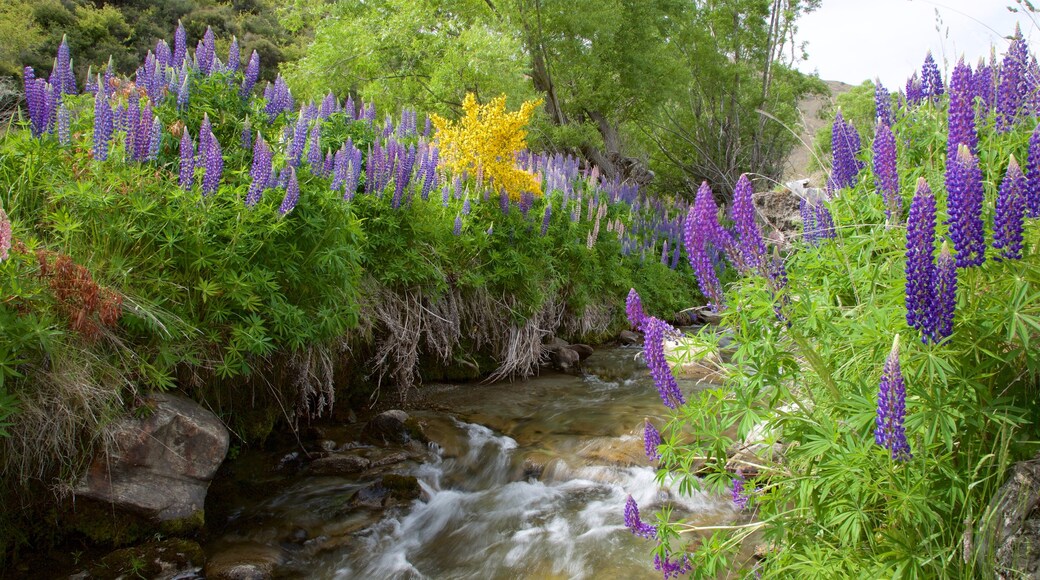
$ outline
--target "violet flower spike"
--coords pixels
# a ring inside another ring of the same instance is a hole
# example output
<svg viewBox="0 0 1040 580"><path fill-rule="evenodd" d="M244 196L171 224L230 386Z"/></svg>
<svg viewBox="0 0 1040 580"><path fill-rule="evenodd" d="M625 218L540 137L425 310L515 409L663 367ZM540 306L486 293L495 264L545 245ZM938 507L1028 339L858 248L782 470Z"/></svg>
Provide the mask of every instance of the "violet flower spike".
<svg viewBox="0 0 1040 580"><path fill-rule="evenodd" d="M246 207L254 207L259 201L271 178L272 168L272 152L267 143L263 140L262 135L258 132L253 148L253 158L250 171L251 183L245 201Z"/></svg>
<svg viewBox="0 0 1040 580"><path fill-rule="evenodd" d="M947 156L955 155L958 145L964 143L974 154L977 150L978 137L976 129L975 109L971 83L972 79L971 69L965 64L962 58L954 69L951 77L948 121L949 127L947 145Z"/></svg>
<svg viewBox="0 0 1040 580"><path fill-rule="evenodd" d="M736 183L731 211L731 216L738 238L738 249L743 258L742 262L747 271L758 269L763 265L766 252L766 247L755 219L755 209L753 201L753 187L746 174L742 174Z"/></svg>
<svg viewBox="0 0 1040 580"><path fill-rule="evenodd" d="M735 508L742 511L742 510L746 509L749 501L749 496L745 488L745 481L741 473L738 471L732 481L731 496Z"/></svg>
<svg viewBox="0 0 1040 580"><path fill-rule="evenodd" d="M937 101L944 93L944 88L941 74L934 60L930 51L928 51L922 66L922 88L923 96L933 101Z"/></svg>
<svg viewBox="0 0 1040 580"><path fill-rule="evenodd" d="M724 294L709 253L708 243L715 237L716 230L720 229L717 220L717 210L711 189L704 181L698 190L694 206L689 210L684 228L684 241L689 261L698 281L701 292L708 300L712 308L717 311L724 308Z"/></svg>
<svg viewBox="0 0 1040 580"><path fill-rule="evenodd" d="M1026 181L1016 159L1012 155L998 193L996 204L996 212L994 220L994 239L993 246L997 251L996 261L1021 259L1022 255L1023 225L1026 201L1025 199Z"/></svg>
<svg viewBox="0 0 1040 580"><path fill-rule="evenodd" d="M933 313L931 319L934 325L930 337L933 342L938 343L952 334L954 317L956 305L957 277L957 270L956 263L950 252L948 244L944 242L937 261L935 279L934 298L932 302Z"/></svg>
<svg viewBox="0 0 1040 580"><path fill-rule="evenodd" d="M956 157L947 160L946 184L948 194L949 232L956 254L957 266L961 268L984 264L985 259L985 250L984 225L982 219L982 209L984 198L982 176L977 159L964 144L960 144Z"/></svg>
<svg viewBox="0 0 1040 580"><path fill-rule="evenodd" d="M1027 161L1025 170L1026 174L1026 184L1025 195L1027 215L1030 217L1040 217L1040 125L1038 125L1031 135L1029 141Z"/></svg>
<svg viewBox="0 0 1040 580"><path fill-rule="evenodd" d="M248 97L259 77L260 69L259 57L256 51L253 50L245 70L242 85L239 92L240 96L244 98Z"/></svg>
<svg viewBox="0 0 1040 580"><path fill-rule="evenodd" d="M875 89L875 117L881 120L881 122L890 127L893 123L891 100L890 92L881 84L880 80L877 79Z"/></svg>
<svg viewBox="0 0 1040 580"><path fill-rule="evenodd" d="M193 141L186 126L182 133L180 144L180 162L179 183L180 187L186 191L190 191L194 184L195 151Z"/></svg>
<svg viewBox="0 0 1040 580"><path fill-rule="evenodd" d="M221 148L216 138L209 131L205 149L202 152L205 171L202 182L202 191L203 195L209 195L215 193L218 189L223 169L223 161ZM201 148L202 139L200 134L200 150Z"/></svg>
<svg viewBox="0 0 1040 580"><path fill-rule="evenodd" d="M109 144L113 131L113 113L110 107L104 90L98 90L95 96L93 144L93 155L95 160L102 161L107 159L109 148Z"/></svg>
<svg viewBox="0 0 1040 580"><path fill-rule="evenodd" d="M891 223L898 219L901 213L901 200L899 194L899 183L896 164L896 146L895 139L888 125L879 119L873 145L873 170L877 187L882 195L885 202L886 219Z"/></svg>
<svg viewBox="0 0 1040 580"><path fill-rule="evenodd" d="M286 188L286 192L279 210L280 215L284 216L295 208L299 198L299 185L296 173L294 168L290 165L289 170L288 182Z"/></svg>
<svg viewBox="0 0 1040 580"><path fill-rule="evenodd" d="M934 281L934 267L933 254L935 230L935 199L925 179L921 177L918 181L916 192L912 201L907 226L906 259L906 291L905 302L907 310L906 319L909 326L925 332L934 325L930 319Z"/></svg>
<svg viewBox="0 0 1040 580"><path fill-rule="evenodd" d="M638 506L633 498L630 494L627 498L624 513L624 518L625 524L633 534L649 539L656 537L656 527L646 523L641 520Z"/></svg>
<svg viewBox="0 0 1040 580"><path fill-rule="evenodd" d="M544 237L547 235L550 224L551 217L552 211L552 207L551 202L547 201L543 217L541 229L541 236Z"/></svg>
<svg viewBox="0 0 1040 580"><path fill-rule="evenodd" d="M659 432L649 419L644 419L644 449L648 458L653 461L657 461L662 458L657 448L663 443Z"/></svg>
<svg viewBox="0 0 1040 580"><path fill-rule="evenodd" d="M462 228L462 224L463 226L461 215L457 213L454 223L453 234L456 238L461 234Z"/></svg>
<svg viewBox="0 0 1040 580"><path fill-rule="evenodd" d="M679 388L670 366L666 359L664 349L666 335L674 333L675 329L663 321L654 317L649 317L644 324L644 357L656 387L665 405L673 409L685 404L685 400Z"/></svg>
<svg viewBox="0 0 1040 580"><path fill-rule="evenodd" d="M899 338L898 333L893 342L893 346L886 360L880 382L875 434L875 442L889 451L892 460L902 462L911 459L912 455L905 432L905 383L901 372L899 358Z"/></svg>
<svg viewBox="0 0 1040 580"><path fill-rule="evenodd" d="M174 35L174 44L171 65L178 68L181 67L185 59L187 50L187 43L186 32L181 22L179 20Z"/></svg>
<svg viewBox="0 0 1040 580"><path fill-rule="evenodd" d="M635 289L631 288L626 298L626 316L631 326L638 331L642 332L647 319L641 303L641 299Z"/></svg>

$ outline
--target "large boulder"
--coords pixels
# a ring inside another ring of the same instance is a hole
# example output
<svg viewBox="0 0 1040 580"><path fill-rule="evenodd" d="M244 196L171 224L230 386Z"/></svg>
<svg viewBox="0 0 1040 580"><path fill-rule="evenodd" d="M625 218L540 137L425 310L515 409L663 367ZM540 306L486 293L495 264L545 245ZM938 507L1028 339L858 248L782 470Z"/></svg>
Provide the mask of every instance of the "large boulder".
<svg viewBox="0 0 1040 580"><path fill-rule="evenodd" d="M100 501L158 523L174 521L200 521L208 486L226 455L229 442L229 432L214 414L188 399L168 394L157 394L149 397L139 413L116 421L107 428L105 439L110 444L92 462L75 489L76 496Z"/></svg>
<svg viewBox="0 0 1040 580"><path fill-rule="evenodd" d="M571 344L568 348L572 350L578 354L581 361L583 361L593 354L594 350L591 346L584 344L577 343Z"/></svg>
<svg viewBox="0 0 1040 580"><path fill-rule="evenodd" d="M626 345L631 345L641 343L642 339L641 335L633 331L629 330L623 330L619 335L618 339L621 344Z"/></svg>
<svg viewBox="0 0 1040 580"><path fill-rule="evenodd" d="M577 352L568 347L562 347L552 353L551 358L553 365L557 370L564 371L575 368L579 365L581 358Z"/></svg>
<svg viewBox="0 0 1040 580"><path fill-rule="evenodd" d="M427 444L428 440L419 422L412 418L405 412L401 410L390 410L381 413L372 418L362 429L361 437L364 442L375 445L396 444L404 444L414 441Z"/></svg>

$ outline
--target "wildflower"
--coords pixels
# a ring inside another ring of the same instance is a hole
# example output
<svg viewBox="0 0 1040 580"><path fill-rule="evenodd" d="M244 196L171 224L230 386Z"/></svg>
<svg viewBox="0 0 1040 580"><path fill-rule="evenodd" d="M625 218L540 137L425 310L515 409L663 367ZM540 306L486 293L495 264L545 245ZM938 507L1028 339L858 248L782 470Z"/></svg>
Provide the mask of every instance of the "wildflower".
<svg viewBox="0 0 1040 580"><path fill-rule="evenodd" d="M67 146L71 144L70 125L71 122L69 109L66 107L64 101L58 106L57 117L57 131L59 142L62 146Z"/></svg>
<svg viewBox="0 0 1040 580"><path fill-rule="evenodd" d="M906 461L912 457L904 428L905 412L905 384L900 370L899 353L899 336L896 334L891 351L886 360L880 382L875 435L875 442L890 451L891 458L896 461Z"/></svg>
<svg viewBox="0 0 1040 580"><path fill-rule="evenodd" d="M298 166L302 158L305 147L309 122L304 109L301 109L296 122L291 142L286 153L286 158L288 166Z"/></svg>
<svg viewBox="0 0 1040 580"><path fill-rule="evenodd" d="M471 206L470 199L467 197L464 201L462 209L462 215L469 215L469 214L471 210Z"/></svg>
<svg viewBox="0 0 1040 580"><path fill-rule="evenodd" d="M251 149L251 124L249 118L247 117L244 122L242 131L240 137L240 145L242 149Z"/></svg>
<svg viewBox="0 0 1040 580"><path fill-rule="evenodd" d="M906 292L907 324L924 332L932 326L929 320L930 310L929 306L932 298L934 273L933 248L935 229L935 199L925 179L921 177L918 181L917 188L911 206L907 226L906 259Z"/></svg>
<svg viewBox="0 0 1040 580"><path fill-rule="evenodd" d="M151 131L149 136L147 152L145 159L149 161L157 160L160 150L162 135L162 125L158 117L154 117L152 123Z"/></svg>
<svg viewBox="0 0 1040 580"><path fill-rule="evenodd" d="M656 527L646 523L641 520L638 506L633 498L630 494L627 498L624 514L625 525L636 535L649 539L656 537Z"/></svg>
<svg viewBox="0 0 1040 580"><path fill-rule="evenodd" d="M229 49L226 70L233 73L238 71L241 56L240 51L239 44L236 37L233 36Z"/></svg>
<svg viewBox="0 0 1040 580"><path fill-rule="evenodd" d="M93 141L93 155L96 160L103 161L107 159L109 148L109 144L113 131L113 113L110 107L104 90L99 90L95 96L94 124Z"/></svg>
<svg viewBox="0 0 1040 580"><path fill-rule="evenodd" d="M986 115L992 107L995 99L995 88L993 68L987 65L981 58L975 71L972 75L972 93L980 102L982 116Z"/></svg>
<svg viewBox="0 0 1040 580"><path fill-rule="evenodd" d="M59 95L75 95L77 90L67 38L64 34L58 49L55 65L51 75L51 83Z"/></svg>
<svg viewBox="0 0 1040 580"><path fill-rule="evenodd" d="M185 110L188 106L190 98L190 75L185 75L177 94L176 102L178 110Z"/></svg>
<svg viewBox="0 0 1040 580"><path fill-rule="evenodd" d="M12 224L5 211L0 207L0 261L8 259L9 255L9 251L12 245Z"/></svg>
<svg viewBox="0 0 1040 580"><path fill-rule="evenodd" d="M844 120L839 109L832 126L832 179L836 188L854 187L857 176L864 165L856 157L859 153L861 146L859 134L852 125Z"/></svg>
<svg viewBox="0 0 1040 580"><path fill-rule="evenodd" d="M1024 90L1028 61L1028 48L1017 24L1015 35L1004 57L999 72L999 83L997 87L996 106L997 110L996 125L997 131L1002 133L1009 132L1022 113L1026 95Z"/></svg>
<svg viewBox="0 0 1040 580"><path fill-rule="evenodd" d="M254 142L253 151L253 158L250 172L251 182L246 198L245 202L248 207L253 207L258 203L263 192L267 188L272 172L272 152L270 148L263 139L259 131Z"/></svg>
<svg viewBox="0 0 1040 580"><path fill-rule="evenodd" d="M223 164L222 151L218 141L213 134L209 131L205 148L202 147L202 137L200 133L200 152L203 157L204 167L205 171L202 182L202 191L203 195L208 195L216 192L220 181L223 169Z"/></svg>
<svg viewBox="0 0 1040 580"><path fill-rule="evenodd" d="M174 36L174 46L171 64L175 67L181 67L186 57L187 43L186 32L181 22L178 19L178 24Z"/></svg>
<svg viewBox="0 0 1040 580"><path fill-rule="evenodd" d="M881 193L885 202L885 208L886 218L891 222L899 219L901 208L898 177L896 165L896 148L895 139L888 125L879 120L873 145L873 170L875 175L877 186Z"/></svg>
<svg viewBox="0 0 1040 580"><path fill-rule="evenodd" d="M182 133L180 144L180 161L179 184L183 190L190 191L194 183L194 168L195 150L193 141L187 128L185 127Z"/></svg>
<svg viewBox="0 0 1040 580"><path fill-rule="evenodd" d="M311 167L313 173L320 175L322 171L322 159L320 143L320 124L316 122L312 125L310 133L308 148L308 163Z"/></svg>
<svg viewBox="0 0 1040 580"><path fill-rule="evenodd" d="M462 219L460 214L457 214L454 222L453 235L457 237L461 234L462 228Z"/></svg>
<svg viewBox="0 0 1040 580"><path fill-rule="evenodd" d="M642 331L647 319L642 307L641 299L633 287L628 294L626 300L626 312L627 318L633 328Z"/></svg>
<svg viewBox="0 0 1040 580"><path fill-rule="evenodd" d="M738 471L732 482L731 495L734 506L739 510L745 510L750 499L745 487L745 481L741 473Z"/></svg>
<svg viewBox="0 0 1040 580"><path fill-rule="evenodd" d="M1023 232L1023 220L1026 200L1024 196L1026 187L1026 181L1016 160L1012 154L1009 162L1005 177L1001 184L996 201L996 212L994 222L994 248L1002 251L997 254L996 259L1021 259L1021 255Z"/></svg>
<svg viewBox="0 0 1040 580"><path fill-rule="evenodd" d="M288 183L286 189L286 193L278 212L283 216L293 210L298 202L299 194L299 186L296 173L294 168L290 165L289 172Z"/></svg>
<svg viewBox="0 0 1040 580"><path fill-rule="evenodd" d="M546 236L549 228L550 224L552 209L551 203L546 203L541 229L541 235L542 237Z"/></svg>
<svg viewBox="0 0 1040 580"><path fill-rule="evenodd" d="M908 105L915 105L920 103L925 97L922 85L915 72L907 81L906 88L906 99Z"/></svg>
<svg viewBox="0 0 1040 580"><path fill-rule="evenodd" d="M956 305L957 271L956 263L950 252L948 245L944 240L935 269L933 296L931 303L932 313L930 317L932 327L928 334L932 342L938 343L952 334L953 320Z"/></svg>
<svg viewBox="0 0 1040 580"><path fill-rule="evenodd" d="M716 310L721 309L724 305L723 291L708 251L708 244L721 228L717 221L717 210L711 190L707 182L703 182L699 189L693 206L688 213L684 229L684 240L690 264L696 275L701 292L708 300L712 308Z"/></svg>
<svg viewBox="0 0 1040 580"><path fill-rule="evenodd" d="M649 420L645 418L644 425L644 446L647 457L651 460L660 460L661 458L658 448L662 443L661 437L659 432Z"/></svg>
<svg viewBox="0 0 1040 580"><path fill-rule="evenodd" d="M977 144L978 138L975 125L975 110L971 88L972 73L970 69L964 62L962 58L954 69L950 81L949 126L947 148L948 157L954 155L960 143L966 144L973 153L977 150Z"/></svg>
<svg viewBox="0 0 1040 580"><path fill-rule="evenodd" d="M195 55L198 67L202 73L208 76L215 72L214 68L215 56L215 38L211 27L207 26L203 38L198 44Z"/></svg>
<svg viewBox="0 0 1040 580"><path fill-rule="evenodd" d="M244 76L239 94L243 98L247 97L252 90L259 77L260 69L259 57L256 51L253 50L244 72Z"/></svg>
<svg viewBox="0 0 1040 580"><path fill-rule="evenodd" d="M922 66L922 93L924 98L928 98L936 102L944 93L944 88L941 74L934 60L930 51L928 51Z"/></svg>
<svg viewBox="0 0 1040 580"><path fill-rule="evenodd" d="M662 573L664 580L668 580L671 578L677 578L681 575L688 573L692 568L692 564L687 554L685 554L680 558L672 560L670 555L666 554L663 560L660 555L655 555L654 560L655 569Z"/></svg>
<svg viewBox="0 0 1040 580"><path fill-rule="evenodd" d="M875 117L879 120L879 124L882 123L890 127L893 123L891 104L891 99L889 91L881 84L880 80L877 80L875 90L875 108L876 112Z"/></svg>
<svg viewBox="0 0 1040 580"><path fill-rule="evenodd" d="M755 219L755 210L753 202L753 190L752 185L746 174L742 174L736 184L731 212L731 218L734 223L738 238L738 247L743 259L742 261L747 270L756 269L763 265L766 248L759 229Z"/></svg>
<svg viewBox="0 0 1040 580"><path fill-rule="evenodd" d="M665 335L675 332L673 328L663 321L654 317L648 317L644 323L643 328L645 334L644 339L644 356L656 387L665 405L673 409L686 403L665 356L664 349Z"/></svg>
<svg viewBox="0 0 1040 580"><path fill-rule="evenodd" d="M1029 142L1026 169L1026 186L1025 195L1027 213L1029 217L1040 217L1040 125L1038 125L1031 135Z"/></svg>
<svg viewBox="0 0 1040 580"><path fill-rule="evenodd" d="M982 264L985 260L985 243L982 217L983 193L982 174L976 158L968 149L966 145L961 144L955 157L947 160L946 181L948 195L949 231L956 253L957 265L961 268Z"/></svg>

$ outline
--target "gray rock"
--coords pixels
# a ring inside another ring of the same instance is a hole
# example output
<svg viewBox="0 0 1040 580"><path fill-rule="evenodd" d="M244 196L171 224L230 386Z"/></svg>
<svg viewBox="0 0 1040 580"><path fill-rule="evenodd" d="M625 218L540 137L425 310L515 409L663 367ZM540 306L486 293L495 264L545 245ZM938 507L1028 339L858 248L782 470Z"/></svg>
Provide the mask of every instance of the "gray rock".
<svg viewBox="0 0 1040 580"><path fill-rule="evenodd" d="M552 360L554 367L561 371L568 370L577 366L580 361L580 357L577 352L568 347L558 349L555 353L552 354Z"/></svg>
<svg viewBox="0 0 1040 580"><path fill-rule="evenodd" d="M554 336L551 340L546 343L542 345L544 351L552 353L557 351L558 349L563 348L568 346L567 342L559 338Z"/></svg>
<svg viewBox="0 0 1040 580"><path fill-rule="evenodd" d="M639 333L629 330L623 330L619 335L618 339L621 344L626 345L630 345L637 344L642 342L642 337Z"/></svg>
<svg viewBox="0 0 1040 580"><path fill-rule="evenodd" d="M419 423L400 410L390 410L379 414L370 420L362 429L361 438L367 443L379 445L384 444L404 444L414 440L424 443L428 441Z"/></svg>
<svg viewBox="0 0 1040 580"><path fill-rule="evenodd" d="M214 414L188 399L168 394L158 394L147 398L143 416L121 418L110 425L104 439L112 442L106 451L96 456L74 490L77 496L98 500L158 522L198 517L203 509L208 486L225 457L229 442L229 432Z"/></svg>
<svg viewBox="0 0 1040 580"><path fill-rule="evenodd" d="M212 580L266 580L272 578L274 569L284 561L284 555L279 548L259 543L245 542L230 545L213 555L205 565L204 572L206 578Z"/></svg>
<svg viewBox="0 0 1040 580"><path fill-rule="evenodd" d="M388 507L395 504L419 499L422 493L421 487L416 477L412 476L393 474L383 475L381 480L357 491L350 499L350 505L377 508Z"/></svg>
<svg viewBox="0 0 1040 580"><path fill-rule="evenodd" d="M347 455L335 454L329 456L316 459L307 467L307 472L314 475L338 475L358 473L363 471L369 467L371 463L368 459L355 455Z"/></svg>
<svg viewBox="0 0 1040 580"><path fill-rule="evenodd" d="M594 350L591 346L584 344L577 343L575 344L571 344L568 348L576 352L579 356L580 360L584 361L590 356L591 356Z"/></svg>

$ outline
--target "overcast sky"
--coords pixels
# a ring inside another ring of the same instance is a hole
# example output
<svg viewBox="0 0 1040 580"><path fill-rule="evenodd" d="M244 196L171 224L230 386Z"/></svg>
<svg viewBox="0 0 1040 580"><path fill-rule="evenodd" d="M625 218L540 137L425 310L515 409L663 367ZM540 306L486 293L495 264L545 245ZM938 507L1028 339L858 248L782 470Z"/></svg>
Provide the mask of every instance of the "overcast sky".
<svg viewBox="0 0 1040 580"><path fill-rule="evenodd" d="M1031 49L1036 49L1040 34L1033 19L1040 21L1040 14L1010 13L1007 8L1014 0L823 0L820 8L799 20L798 41L807 41L808 60L797 64L797 68L807 73L818 72L821 79L842 81L854 85L876 77L893 92L904 85L908 76L919 69L929 48L946 79L962 53L973 66L980 56L988 56L990 44L996 46L999 56L1008 46L1004 37L1012 34L1016 22L1020 21L1023 34L1027 37Z"/></svg>

